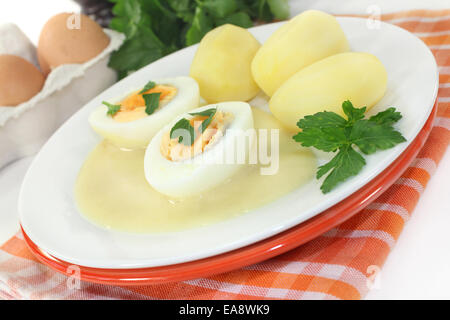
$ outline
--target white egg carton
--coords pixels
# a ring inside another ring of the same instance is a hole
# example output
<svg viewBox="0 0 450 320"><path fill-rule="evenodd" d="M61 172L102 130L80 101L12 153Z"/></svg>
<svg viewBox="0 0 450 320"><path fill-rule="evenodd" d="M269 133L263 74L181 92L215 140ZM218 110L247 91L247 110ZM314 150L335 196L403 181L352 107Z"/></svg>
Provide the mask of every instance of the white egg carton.
<svg viewBox="0 0 450 320"><path fill-rule="evenodd" d="M107 66L110 54L120 46L124 40L124 35L109 29L103 29L110 38L110 43L99 55L83 64L72 64L62 65L52 70L48 76L42 89L38 94L29 100L15 107L0 106L0 168L17 159L36 153L45 142L61 124L82 106L116 81L116 73ZM0 26L0 54L11 54L19 56L37 65L36 48L17 26L10 24Z"/></svg>

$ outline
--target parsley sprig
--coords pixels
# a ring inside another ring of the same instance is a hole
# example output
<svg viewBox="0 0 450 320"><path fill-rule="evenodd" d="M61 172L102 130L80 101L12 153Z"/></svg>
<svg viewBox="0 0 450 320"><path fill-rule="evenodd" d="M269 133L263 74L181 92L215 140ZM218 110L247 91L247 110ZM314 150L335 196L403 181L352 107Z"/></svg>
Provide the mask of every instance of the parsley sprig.
<svg viewBox="0 0 450 320"><path fill-rule="evenodd" d="M149 115L153 114L159 106L160 97L161 93L160 92L156 92L148 94L143 94L149 90L154 88L156 85L156 83L152 81L148 81L141 91L137 94L142 94L143 100L144 98L146 109L145 107L145 112ZM120 104L116 105L105 101L101 102L108 107L107 115L112 117L120 110L121 106Z"/></svg>
<svg viewBox="0 0 450 320"><path fill-rule="evenodd" d="M149 90L154 88L156 85L156 83L152 81L148 81L141 91L140 90L139 94L142 94Z"/></svg>
<svg viewBox="0 0 450 320"><path fill-rule="evenodd" d="M195 116L201 116L208 117L202 122L201 126L201 130L200 133L203 133L209 125L211 122L215 114L216 114L217 108L211 108L201 112L189 113L190 115Z"/></svg>
<svg viewBox="0 0 450 320"><path fill-rule="evenodd" d="M365 118L366 107L360 108L355 108L350 101L344 101L342 107L347 119L333 112L324 111L312 115L306 116L298 121L297 126L302 130L292 138L306 147L312 147L327 152L337 152L333 159L327 163L319 167L316 175L317 179L329 173L321 186L322 193L328 193L340 183L359 173L366 163L365 158L354 148L356 147L364 154L368 155L380 150L386 150L406 140L399 131L396 131L393 125L402 118L401 114L392 107L369 118Z"/></svg>
<svg viewBox="0 0 450 320"><path fill-rule="evenodd" d="M108 107L107 115L111 116L112 117L120 110L121 106L122 105L116 105L109 103L105 101L104 101L101 103Z"/></svg>
<svg viewBox="0 0 450 320"><path fill-rule="evenodd" d="M145 112L149 115L153 114L159 106L160 98L161 93L159 92L156 93L144 94L143 97L146 105Z"/></svg>
<svg viewBox="0 0 450 320"><path fill-rule="evenodd" d="M159 106L160 97L161 93L159 92L155 92L147 94L143 94L147 91L152 89L156 86L156 82L149 80L138 94L142 94L143 100L144 98L146 109L145 107L145 112L149 115L153 114Z"/></svg>
<svg viewBox="0 0 450 320"><path fill-rule="evenodd" d="M170 138L174 139L178 138L178 142L183 144L187 146L191 146L194 142L197 136L194 127L191 125L189 120L185 118L182 118L173 126L170 132ZM211 122L215 114L216 114L217 108L212 108L199 112L189 113L189 115L196 116L208 117L202 121L200 128L200 134L204 132Z"/></svg>

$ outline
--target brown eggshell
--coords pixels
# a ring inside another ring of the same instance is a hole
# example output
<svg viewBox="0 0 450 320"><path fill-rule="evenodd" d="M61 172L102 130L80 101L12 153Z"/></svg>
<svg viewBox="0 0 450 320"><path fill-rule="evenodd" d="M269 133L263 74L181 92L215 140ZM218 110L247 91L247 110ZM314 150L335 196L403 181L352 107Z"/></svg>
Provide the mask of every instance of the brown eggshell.
<svg viewBox="0 0 450 320"><path fill-rule="evenodd" d="M15 106L27 101L37 94L42 88L45 82L45 78L38 68L26 60L20 57L12 55L0 55L0 106Z"/></svg>
<svg viewBox="0 0 450 320"><path fill-rule="evenodd" d="M110 41L109 37L105 34L102 28L94 21L87 16L82 14L62 13L52 17L44 26L41 32L38 44L38 59L43 73L47 75L53 68L63 64L80 63L84 63L95 57L107 47Z"/></svg>

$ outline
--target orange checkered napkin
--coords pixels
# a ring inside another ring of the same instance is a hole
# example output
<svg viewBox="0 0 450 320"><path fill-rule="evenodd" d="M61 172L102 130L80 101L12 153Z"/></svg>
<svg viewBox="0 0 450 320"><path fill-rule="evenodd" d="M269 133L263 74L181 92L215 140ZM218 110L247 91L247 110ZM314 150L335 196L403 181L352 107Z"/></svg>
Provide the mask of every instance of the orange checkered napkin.
<svg viewBox="0 0 450 320"><path fill-rule="evenodd" d="M210 277L176 283L150 286L124 287L82 283L80 289L69 289L66 277L53 271L36 260L27 249L19 233L0 248L0 298L51 299L100 299L104 298L129 299L295 299L360 299L369 291L367 283L374 271L370 268L374 266L382 266L413 210L422 192L447 148L450 141L450 10L436 11L417 10L384 15L382 19L400 26L414 33L423 39L433 52L439 65L440 77L437 118L428 140L416 159L397 182L368 207L344 223L310 242L282 255L264 262L231 272Z"/></svg>

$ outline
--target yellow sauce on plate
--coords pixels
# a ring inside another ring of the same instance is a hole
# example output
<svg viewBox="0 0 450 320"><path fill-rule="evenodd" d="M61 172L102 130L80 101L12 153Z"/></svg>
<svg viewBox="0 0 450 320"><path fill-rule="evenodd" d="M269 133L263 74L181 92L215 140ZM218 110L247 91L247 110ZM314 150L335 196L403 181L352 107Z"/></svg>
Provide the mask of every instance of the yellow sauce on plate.
<svg viewBox="0 0 450 320"><path fill-rule="evenodd" d="M153 190L144 177L144 149L125 151L110 144L106 141L101 142L91 153L86 160L80 172L75 185L75 197L80 212L90 221L97 225L110 229L138 233L163 232L177 231L207 225L235 217L274 201L303 185L315 176L316 159L312 152L302 147L292 139L292 132L285 130L273 116L261 110L253 109L255 128L279 129L279 169L275 175L260 175L260 168L269 166L258 164L252 165L248 164L230 179L217 187L197 196L183 199L173 199ZM270 133L268 139L270 144Z"/></svg>

